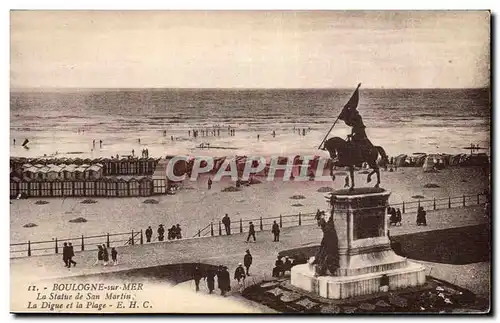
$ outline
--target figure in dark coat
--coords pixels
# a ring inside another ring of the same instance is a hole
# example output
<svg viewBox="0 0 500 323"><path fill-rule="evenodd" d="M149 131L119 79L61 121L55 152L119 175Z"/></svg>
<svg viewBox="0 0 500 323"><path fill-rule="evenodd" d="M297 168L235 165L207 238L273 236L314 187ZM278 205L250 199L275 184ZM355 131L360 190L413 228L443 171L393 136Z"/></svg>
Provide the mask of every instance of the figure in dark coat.
<svg viewBox="0 0 500 323"><path fill-rule="evenodd" d="M417 217L416 224L418 225L422 225L426 226L427 225L426 220L426 212L422 206L421 205L418 209L417 213Z"/></svg>
<svg viewBox="0 0 500 323"><path fill-rule="evenodd" d="M177 224L175 228L175 232L176 236L175 234L176 239L182 239L182 236L181 231L182 231L179 224Z"/></svg>
<svg viewBox="0 0 500 323"><path fill-rule="evenodd" d="M219 270L217 275L218 279L218 284L219 288L221 291L221 295L224 296L229 290L230 292L230 275L225 266L221 266Z"/></svg>
<svg viewBox="0 0 500 323"><path fill-rule="evenodd" d="M201 281L203 274L202 276L201 268L200 270L199 266L195 266L193 273L193 278L195 282L196 290L197 293L199 291L199 287L200 279Z"/></svg>
<svg viewBox="0 0 500 323"><path fill-rule="evenodd" d="M162 224L160 224L157 230L158 236L158 241L162 241L164 240L164 236L165 230Z"/></svg>
<svg viewBox="0 0 500 323"><path fill-rule="evenodd" d="M234 279L237 280L240 292L243 290L244 286L245 279L246 275L245 276L245 271L241 263L239 263L238 266L235 271L234 275Z"/></svg>
<svg viewBox="0 0 500 323"><path fill-rule="evenodd" d="M249 222L249 232L247 238L247 242L249 241L250 237L253 237L255 243L256 239L255 234L255 228L252 222Z"/></svg>
<svg viewBox="0 0 500 323"><path fill-rule="evenodd" d="M66 241L63 245L63 262L65 263L65 267L69 267L70 266L69 261L69 252L68 247Z"/></svg>
<svg viewBox="0 0 500 323"><path fill-rule="evenodd" d="M253 259L252 254L251 256L250 250L247 249L244 258L244 265L246 269L246 275L249 276L250 276L249 271L249 269L252 263Z"/></svg>
<svg viewBox="0 0 500 323"><path fill-rule="evenodd" d="M151 240L153 232L151 226L148 226L148 227L145 232L146 236L146 240L148 243L152 241Z"/></svg>
<svg viewBox="0 0 500 323"><path fill-rule="evenodd" d="M279 242L280 229L279 226L275 220L273 223L271 232L273 233L274 237L273 243L274 242Z"/></svg>
<svg viewBox="0 0 500 323"><path fill-rule="evenodd" d="M278 257L275 263L275 266L272 271L272 276L275 277L279 277L283 271L283 264L284 264L282 260L281 261L281 256L278 256Z"/></svg>
<svg viewBox="0 0 500 323"><path fill-rule="evenodd" d="M231 229L230 227L231 223L230 216L229 218L228 214L224 214L226 215L222 218L222 222L224 225L226 233L226 235L231 235Z"/></svg>
<svg viewBox="0 0 500 323"><path fill-rule="evenodd" d="M215 275L216 275L213 270L208 270L208 271L205 277L207 285L208 291L209 289L209 294L213 294L212 293L215 288L214 287Z"/></svg>
<svg viewBox="0 0 500 323"><path fill-rule="evenodd" d="M97 248L98 248L97 259L95 263L94 262L94 266L100 263L103 259L103 250L101 245L98 245Z"/></svg>
<svg viewBox="0 0 500 323"><path fill-rule="evenodd" d="M74 249L71 242L70 244L69 242L68 247L68 267L71 267L71 264L73 264L73 267L76 266L77 263L73 260L74 255L75 257Z"/></svg>
<svg viewBox="0 0 500 323"><path fill-rule="evenodd" d="M331 276L336 274L336 270L339 266L338 239L333 219L333 215L332 213L323 230L323 237L321 242L320 247L316 255L313 264L316 264L316 274L320 276L326 275L327 271L330 271Z"/></svg>
<svg viewBox="0 0 500 323"><path fill-rule="evenodd" d="M111 254L113 265L117 265L117 254L118 254L115 248L113 247L112 246L111 253Z"/></svg>

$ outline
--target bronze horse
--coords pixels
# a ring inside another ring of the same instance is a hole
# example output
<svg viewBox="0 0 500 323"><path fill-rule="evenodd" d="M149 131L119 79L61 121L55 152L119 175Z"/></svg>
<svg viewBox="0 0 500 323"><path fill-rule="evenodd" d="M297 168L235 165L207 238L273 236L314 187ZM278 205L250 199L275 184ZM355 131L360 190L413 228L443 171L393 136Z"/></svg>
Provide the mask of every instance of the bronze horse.
<svg viewBox="0 0 500 323"><path fill-rule="evenodd" d="M377 159L380 154L383 166L388 164L388 157L381 146L373 146L371 143L361 148L355 145L351 142L338 137L334 137L327 140L324 144L324 149L328 150L330 157L333 161L330 170L330 174L334 180L333 170L333 166L338 166L342 167L345 166L349 167L350 177L351 182L350 190L354 190L354 167L360 165L365 161L373 171L367 175L367 183L371 183L371 176L376 173L377 177L377 182L375 186L378 188L380 184L380 171L379 166L377 163Z"/></svg>

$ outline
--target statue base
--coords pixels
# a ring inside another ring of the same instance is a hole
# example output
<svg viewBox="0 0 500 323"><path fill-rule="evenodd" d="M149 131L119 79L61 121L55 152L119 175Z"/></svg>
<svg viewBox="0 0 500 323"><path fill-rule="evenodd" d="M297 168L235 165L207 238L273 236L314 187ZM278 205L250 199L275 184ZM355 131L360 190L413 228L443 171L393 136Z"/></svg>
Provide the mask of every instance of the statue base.
<svg viewBox="0 0 500 323"><path fill-rule="evenodd" d="M425 285L425 269L422 265L410 262L405 258L397 255L390 247L390 241L387 235L387 219L386 212L387 204L390 193L382 189L358 189L353 191L343 190L332 192L329 198L332 206L336 232L338 236L339 267L333 276L315 276L315 266L308 264L294 266L291 271L291 284L295 286L325 298L340 299L376 293L382 291L382 276L388 283L388 289L392 290Z"/></svg>

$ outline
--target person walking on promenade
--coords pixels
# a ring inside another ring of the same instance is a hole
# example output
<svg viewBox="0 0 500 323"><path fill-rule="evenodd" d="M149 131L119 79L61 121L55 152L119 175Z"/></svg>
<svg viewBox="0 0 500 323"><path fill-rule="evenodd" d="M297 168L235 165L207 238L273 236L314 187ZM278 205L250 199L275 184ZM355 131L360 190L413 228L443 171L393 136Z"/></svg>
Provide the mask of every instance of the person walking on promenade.
<svg viewBox="0 0 500 323"><path fill-rule="evenodd" d="M63 262L65 263L65 267L67 267L69 268L69 251L66 241L63 245Z"/></svg>
<svg viewBox="0 0 500 323"><path fill-rule="evenodd" d="M117 265L117 254L118 254L115 248L116 247L112 247L111 252L111 254L113 265Z"/></svg>
<svg viewBox="0 0 500 323"><path fill-rule="evenodd" d="M274 238L273 242L279 242L280 229L279 226L276 221L274 221L272 227L272 232L274 236Z"/></svg>
<svg viewBox="0 0 500 323"><path fill-rule="evenodd" d="M401 227L402 221L402 214L399 208L397 208L396 214L396 218L397 222Z"/></svg>
<svg viewBox="0 0 500 323"><path fill-rule="evenodd" d="M349 184L349 176L345 176L345 181L344 188L351 186Z"/></svg>
<svg viewBox="0 0 500 323"><path fill-rule="evenodd" d="M244 258L244 265L246 269L246 275L249 276L250 276L249 271L249 269L252 264L253 258L251 254L249 249L247 249Z"/></svg>
<svg viewBox="0 0 500 323"><path fill-rule="evenodd" d="M222 219L222 223L224 224L226 235L231 235L231 227L230 229L231 222L230 218L227 213L226 213L224 217Z"/></svg>
<svg viewBox="0 0 500 323"><path fill-rule="evenodd" d="M201 278L202 280L202 275L201 270L198 265L196 265L193 272L193 278L195 282L195 289L197 293L199 290L199 285Z"/></svg>
<svg viewBox="0 0 500 323"><path fill-rule="evenodd" d="M209 269L206 274L205 278L207 285L208 291L209 289L209 294L212 294L215 288L214 289L215 274L213 270L211 269Z"/></svg>
<svg viewBox="0 0 500 323"><path fill-rule="evenodd" d="M237 280L239 288L239 291L242 292L244 287L245 277L245 271L241 263L239 263L238 266L235 271L234 275L234 279Z"/></svg>
<svg viewBox="0 0 500 323"><path fill-rule="evenodd" d="M419 227L419 225L423 225L425 226L427 225L426 220L426 212L422 206L421 206L418 208L417 215L416 223Z"/></svg>
<svg viewBox="0 0 500 323"><path fill-rule="evenodd" d="M148 227L145 232L146 238L146 242L151 242L151 240L153 232L151 226L148 226Z"/></svg>
<svg viewBox="0 0 500 323"><path fill-rule="evenodd" d="M163 224L160 224L157 230L158 236L158 241L162 241L164 240L164 236L165 230L163 226Z"/></svg>
<svg viewBox="0 0 500 323"><path fill-rule="evenodd" d="M72 243L69 243L68 246L68 267L72 267L71 266L72 263L74 268L75 267L77 263L73 260L74 255L75 257L74 249Z"/></svg>
<svg viewBox="0 0 500 323"><path fill-rule="evenodd" d="M105 244L102 245L103 251L103 258L104 266L107 266L109 261L109 254Z"/></svg>
<svg viewBox="0 0 500 323"><path fill-rule="evenodd" d="M103 256L104 256L103 250L101 245L98 245L97 248L98 248L97 259L95 263L94 262L94 266L98 264L103 260Z"/></svg>
<svg viewBox="0 0 500 323"><path fill-rule="evenodd" d="M250 237L253 237L255 243L256 239L255 234L255 228L253 222L249 222L249 231L248 236L246 242L249 242Z"/></svg>

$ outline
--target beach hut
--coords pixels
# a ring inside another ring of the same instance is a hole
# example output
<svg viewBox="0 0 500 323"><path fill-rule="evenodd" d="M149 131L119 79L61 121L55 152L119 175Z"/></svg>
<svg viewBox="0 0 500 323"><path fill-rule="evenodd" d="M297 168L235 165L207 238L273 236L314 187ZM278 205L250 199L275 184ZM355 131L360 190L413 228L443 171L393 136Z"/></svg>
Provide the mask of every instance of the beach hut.
<svg viewBox="0 0 500 323"><path fill-rule="evenodd" d="M136 178L132 178L128 181L129 191L129 196L140 196L139 191L139 183L137 179Z"/></svg>
<svg viewBox="0 0 500 323"><path fill-rule="evenodd" d="M59 197L59 196L63 196L63 191L62 187L63 183L60 179L56 179L56 180L52 182L52 196Z"/></svg>
<svg viewBox="0 0 500 323"><path fill-rule="evenodd" d="M150 178L146 177L142 177L139 181L139 184L140 196L150 196L152 193L152 181Z"/></svg>
<svg viewBox="0 0 500 323"><path fill-rule="evenodd" d="M12 197L16 197L20 192L20 187L21 179L20 179L17 177L11 177L10 180L10 196Z"/></svg>
<svg viewBox="0 0 500 323"><path fill-rule="evenodd" d="M98 179L102 177L102 167L100 167L96 165L92 165L85 170L85 178L88 179L93 180Z"/></svg>
<svg viewBox="0 0 500 323"><path fill-rule="evenodd" d="M51 165L53 166L49 166L49 168L47 172L47 180L52 181L53 181L63 176L62 171L63 168L59 166L55 165Z"/></svg>
<svg viewBox="0 0 500 323"><path fill-rule="evenodd" d="M43 196L52 196L52 182L47 180L45 181L40 182L40 195Z"/></svg>
<svg viewBox="0 0 500 323"><path fill-rule="evenodd" d="M85 180L83 179L75 179L74 182L74 187L73 192L74 196L84 196L85 190Z"/></svg>
<svg viewBox="0 0 500 323"><path fill-rule="evenodd" d="M96 184L94 180L89 180L88 178L85 182L85 186L84 195L87 196L95 196L96 194Z"/></svg>
<svg viewBox="0 0 500 323"><path fill-rule="evenodd" d="M424 163L422 167L423 171L426 172L437 172L440 167L441 169L441 165L445 165L440 161L440 156L436 154L431 154L426 156Z"/></svg>
<svg viewBox="0 0 500 323"><path fill-rule="evenodd" d="M29 186L29 190L28 195L29 196L35 197L40 196L40 186L41 186L39 181L32 181Z"/></svg>
<svg viewBox="0 0 500 323"><path fill-rule="evenodd" d="M406 162L406 160L408 156L406 154L402 154L395 157L394 161L394 165L397 167L404 167Z"/></svg>
<svg viewBox="0 0 500 323"><path fill-rule="evenodd" d="M105 179L103 178L101 178L96 181L96 196L107 196L107 183Z"/></svg>
<svg viewBox="0 0 500 323"><path fill-rule="evenodd" d="M23 193L24 195L29 196L30 190L30 185L31 179L26 177L23 177L19 183L19 193Z"/></svg>
<svg viewBox="0 0 500 323"><path fill-rule="evenodd" d="M112 180L110 180L106 182L106 184L107 196L112 197L118 196L117 195L117 185L116 181Z"/></svg>
<svg viewBox="0 0 500 323"><path fill-rule="evenodd" d="M31 166L23 171L23 176L24 176L31 179L35 179L37 175L38 171L38 168Z"/></svg>
<svg viewBox="0 0 500 323"><path fill-rule="evenodd" d="M152 177L153 183L153 194L166 194L167 178L166 167L162 167L162 165L158 165L160 166L156 167L155 171Z"/></svg>
<svg viewBox="0 0 500 323"><path fill-rule="evenodd" d="M119 197L124 197L129 196L128 182L124 179L120 177L117 180L117 192Z"/></svg>
<svg viewBox="0 0 500 323"><path fill-rule="evenodd" d="M63 196L74 196L74 182L72 181L66 180L62 182L62 186L63 192L62 190Z"/></svg>

